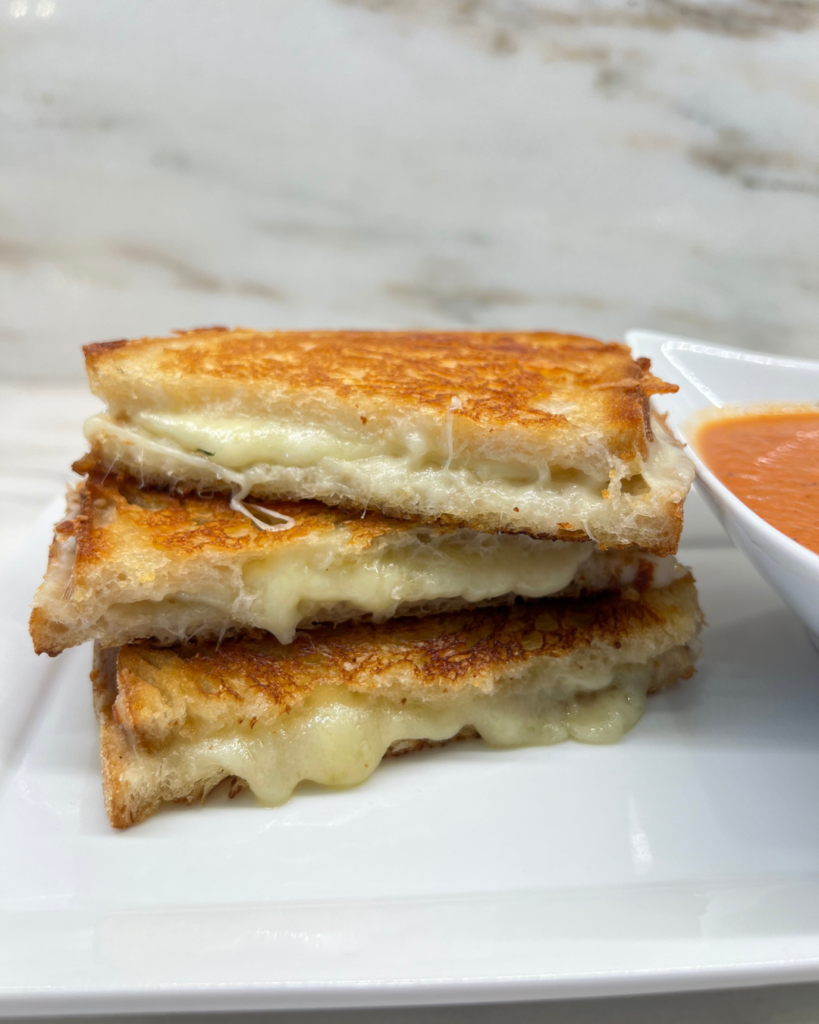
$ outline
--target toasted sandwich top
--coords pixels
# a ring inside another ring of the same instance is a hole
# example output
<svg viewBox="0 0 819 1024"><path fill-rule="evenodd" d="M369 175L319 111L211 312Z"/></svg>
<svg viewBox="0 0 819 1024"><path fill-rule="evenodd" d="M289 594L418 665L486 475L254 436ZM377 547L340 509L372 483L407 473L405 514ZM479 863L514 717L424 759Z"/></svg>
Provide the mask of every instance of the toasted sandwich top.
<svg viewBox="0 0 819 1024"><path fill-rule="evenodd" d="M108 402L112 416L128 415L147 409L177 412L206 409L224 415L262 416L280 411L282 402L297 393L303 401L344 403L362 419L420 407L433 417L444 421L456 399L460 432L523 428L533 439L594 432L612 455L626 460L646 454L649 437L647 401L652 394L677 390L650 374L648 360L634 360L627 346L576 336L547 333L304 331L259 332L243 329L211 328L185 332L169 338L146 338L86 345L84 352L93 392Z"/></svg>
<svg viewBox="0 0 819 1024"><path fill-rule="evenodd" d="M649 418L650 394L675 389L651 376L647 361L633 360L625 346L554 334L343 332L278 332L207 330L166 338L90 346L86 351L93 390L108 401L108 412L91 418L84 428L92 449L90 464L129 472L142 482L187 492L230 491L235 498L313 499L358 510L374 508L389 516L550 537L583 536L609 546L638 545L659 555L675 552L682 520L682 506L694 469L663 426Z"/></svg>

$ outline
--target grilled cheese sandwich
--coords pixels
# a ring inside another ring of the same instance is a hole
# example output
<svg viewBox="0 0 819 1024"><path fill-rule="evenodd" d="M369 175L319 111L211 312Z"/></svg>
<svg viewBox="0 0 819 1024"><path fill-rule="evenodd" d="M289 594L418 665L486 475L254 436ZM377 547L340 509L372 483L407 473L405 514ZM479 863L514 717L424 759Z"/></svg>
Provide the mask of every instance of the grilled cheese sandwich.
<svg viewBox="0 0 819 1024"><path fill-rule="evenodd" d="M692 673L698 654L701 616L690 574L665 588L645 590L638 598L608 595L578 602L553 600L397 621L387 625L357 624L319 630L286 646L271 640L230 641L218 647L190 645L165 650L142 644L97 653L93 677L100 728L105 801L112 825L121 829L148 817L166 801L198 801L225 778L250 787L263 803L281 804L303 779L337 787L360 782L374 770L383 756L476 734L492 745L550 744L568 738L597 743L614 742L641 717L646 695Z"/></svg>
<svg viewBox="0 0 819 1024"><path fill-rule="evenodd" d="M321 623L366 618L379 622L395 616L428 614L473 605L560 594L577 596L603 590L665 586L683 572L672 556L660 558L634 548L599 551L591 541L538 540L523 534L488 534L461 528L391 519L374 512L363 517L311 502L258 504L254 514L293 524L287 531L267 532L233 509L225 496L180 496L137 487L133 481L92 474L69 494L69 512L56 529L46 577L35 598L30 627L36 651L53 654L93 638L107 648L149 637L166 644L189 639L216 640L254 629L272 632L282 643L291 643L297 630Z"/></svg>
<svg viewBox="0 0 819 1024"><path fill-rule="evenodd" d="M391 516L440 521L489 532L506 531L556 538L588 538L607 546L637 545L660 556L675 552L682 523L682 503L692 480L691 465L662 425L650 419L648 400L653 393L676 389L651 376L646 360L634 361L626 347L578 337L549 334L358 332L256 332L211 329L162 338L86 346L86 362L93 392L107 402L107 411L86 423L92 465L127 470L143 483L187 491L231 491L238 511L245 496L313 500L357 509L372 508Z"/></svg>

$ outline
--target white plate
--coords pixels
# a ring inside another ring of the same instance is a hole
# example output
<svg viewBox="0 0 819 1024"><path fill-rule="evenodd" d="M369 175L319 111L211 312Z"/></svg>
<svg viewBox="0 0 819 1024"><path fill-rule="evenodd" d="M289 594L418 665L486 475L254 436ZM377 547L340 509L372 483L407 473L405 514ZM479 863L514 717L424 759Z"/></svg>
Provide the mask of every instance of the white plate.
<svg viewBox="0 0 819 1024"><path fill-rule="evenodd" d="M123 834L109 829L102 805L86 648L50 660L32 655L26 629L27 603L43 569L51 517L45 518L6 569L0 589L0 837L0 1013L15 1014L358 1006L658 992L819 978L819 658L798 621L735 550L715 548L690 552L709 622L703 668L693 680L651 701L645 720L619 745L492 751L475 743L392 761L359 788L343 791L306 789L279 810L218 799L201 808L174 808Z"/></svg>
<svg viewBox="0 0 819 1024"><path fill-rule="evenodd" d="M637 354L650 356L654 371L662 378L679 383L679 393L655 398L655 405L669 413L669 424L686 443L696 467L698 486L731 537L762 575L804 622L819 649L819 556L773 527L742 502L711 472L698 456L696 431L701 412L725 405L745 405L782 402L819 403L819 361L784 358L775 355L730 348L652 332L634 331L627 333L627 340Z"/></svg>

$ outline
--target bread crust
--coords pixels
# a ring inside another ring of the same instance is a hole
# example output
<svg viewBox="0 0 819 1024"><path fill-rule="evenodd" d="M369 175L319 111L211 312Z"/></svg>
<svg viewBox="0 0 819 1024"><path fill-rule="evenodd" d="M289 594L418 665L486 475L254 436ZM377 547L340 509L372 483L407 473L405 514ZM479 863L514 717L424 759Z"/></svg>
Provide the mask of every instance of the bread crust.
<svg viewBox="0 0 819 1024"><path fill-rule="evenodd" d="M87 345L84 350L92 391L120 412L171 405L181 408L202 404L252 414L268 412L284 394L331 397L355 406L358 416L406 407L426 409L443 422L455 394L459 399L458 422L485 430L504 430L512 423L536 436L572 433L579 427L597 431L609 453L626 461L646 453L650 434L647 403L651 395L678 390L652 375L648 359L633 359L627 345L580 336L546 332L259 331L247 329L202 328L163 338L145 338ZM565 404L576 403L574 427L563 412L539 408L556 399Z"/></svg>
<svg viewBox="0 0 819 1024"><path fill-rule="evenodd" d="M255 497L289 500L312 499L350 509L375 508L392 517L445 522L486 531L508 530L537 536L583 535L607 545L636 544L659 555L675 552L691 473L683 455L673 471L641 491L645 471L658 449L649 414L650 396L677 389L652 375L647 359L634 360L626 345L552 333L402 332L262 332L211 329L85 348L91 389L108 403L108 414L88 421L91 460L109 469L125 468L145 484L191 492L244 488ZM140 414L201 417L192 429L197 439L204 437L202 423L225 417L227 422L322 431L370 455L317 457L300 465L276 447L239 464L194 442L188 449L140 424ZM565 475L576 474L594 504L578 499Z"/></svg>
<svg viewBox="0 0 819 1024"><path fill-rule="evenodd" d="M224 495L181 496L137 486L134 480L102 474L97 468L69 494L66 516L56 527L45 578L35 598L29 626L36 652L52 655L93 638L107 648L149 638L168 644L194 636L201 640L222 638L265 625L256 619L249 602L241 602L243 567L281 552L297 552L305 562L318 545L333 543L332 551L357 558L382 541L396 552L404 544L430 543L459 531L460 527L435 523L425 526L371 512L364 517L314 502L259 502L263 506L294 521L292 529L267 533L234 509ZM578 594L618 587L622 579L640 589L653 584L653 563L637 550L598 552L578 572L567 593ZM353 602L340 602L299 623L301 629L320 621L338 622L368 617ZM401 604L394 613L401 615L457 610L468 603L460 598ZM203 592L211 595L222 592L224 607L191 600ZM515 592L492 597L492 603L510 603ZM519 538L531 551L537 542Z"/></svg>
<svg viewBox="0 0 819 1024"><path fill-rule="evenodd" d="M591 540L606 548L634 546L661 557L677 552L683 524L683 503L693 477L693 469L664 492L649 491L638 496L606 494L598 512L581 517L551 515L543 505L536 505L534 511L517 506L509 510L483 506L452 491L448 509L418 500L418 495L405 493L374 498L369 477L365 474L339 488L311 469L282 469L276 478L253 484L248 493L252 499L270 502L313 500L355 515L377 511L390 518L488 532L524 533L532 537L582 541ZM98 466L108 473L137 476L140 486L185 495L232 494L232 488L205 462L195 467L161 458L154 462L153 453L137 454L136 448L122 447L118 438L103 433L96 436L89 453L72 466L81 475Z"/></svg>
<svg viewBox="0 0 819 1024"><path fill-rule="evenodd" d="M591 660L603 658L611 665L652 664L654 691L693 674L697 652L696 637L702 621L693 580L690 575L663 589L644 592L637 600L622 596L601 596L582 603L548 600L502 608L394 621L384 625L357 624L318 630L285 647L272 640L251 640L163 649L137 643L105 657L98 647L94 673L95 701L100 724L105 798L111 823L119 829L146 818L166 799L197 800L224 777L224 772L199 779L190 791L167 793L138 784L138 772L130 771L143 753L159 754L181 740L207 740L208 736L246 735L298 710L316 689L332 685L385 700L437 699L471 689L488 694L538 663L548 671L578 671ZM395 744L394 754L415 748L421 740Z"/></svg>

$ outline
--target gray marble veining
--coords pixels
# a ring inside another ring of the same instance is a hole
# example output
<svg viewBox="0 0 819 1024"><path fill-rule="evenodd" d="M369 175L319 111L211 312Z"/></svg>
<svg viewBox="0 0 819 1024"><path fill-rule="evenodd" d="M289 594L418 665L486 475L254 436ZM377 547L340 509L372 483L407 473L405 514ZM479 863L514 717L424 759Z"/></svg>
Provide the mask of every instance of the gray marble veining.
<svg viewBox="0 0 819 1024"><path fill-rule="evenodd" d="M0 8L0 374L7 379L81 378L80 343L211 323L288 326L548 327L615 337L632 326L666 329L727 343L819 356L819 0L638 0L534 3L527 0L223 0L101 4L89 0L4 0Z"/></svg>

